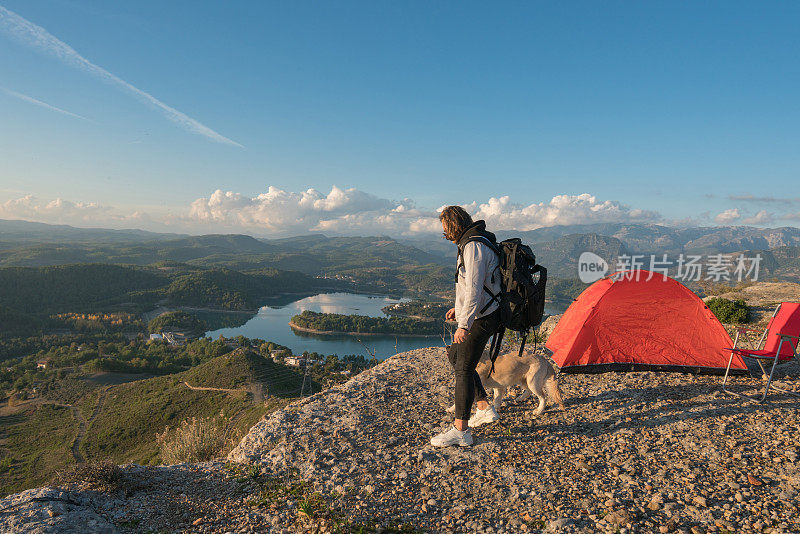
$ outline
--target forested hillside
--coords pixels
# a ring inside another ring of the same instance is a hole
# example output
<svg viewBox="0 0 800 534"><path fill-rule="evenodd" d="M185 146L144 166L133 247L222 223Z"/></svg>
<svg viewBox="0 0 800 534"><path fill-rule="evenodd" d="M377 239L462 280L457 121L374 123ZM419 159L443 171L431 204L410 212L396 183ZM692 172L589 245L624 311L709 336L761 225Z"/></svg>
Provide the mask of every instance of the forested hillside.
<svg viewBox="0 0 800 534"><path fill-rule="evenodd" d="M140 313L159 305L190 306L235 310L253 310L264 304L266 299L288 293L307 293L326 288L334 288L347 285L338 281L315 278L301 273L267 269L244 273L228 269L203 269L179 264L142 267L104 264L75 264L43 267L0 267L0 336L31 334L38 329L76 327L64 317L54 317L63 314L90 314L111 312Z"/></svg>
<svg viewBox="0 0 800 534"><path fill-rule="evenodd" d="M72 311L94 310L98 308L129 301L132 292L152 290L166 286L168 279L164 276L142 269L115 265L99 264L82 264L80 265L64 265L35 268L26 268L14 267L0 269L0 306L9 308L16 312L36 315Z"/></svg>
<svg viewBox="0 0 800 534"><path fill-rule="evenodd" d="M204 236L192 236L178 239L114 242L109 243L100 241L69 243L44 241L39 243L21 245L0 250L0 265L29 266L53 265L67 263L104 263L146 265L162 261L185 262L213 256L262 254L273 254L280 251L257 239L244 235L206 235Z"/></svg>
<svg viewBox="0 0 800 534"><path fill-rule="evenodd" d="M257 300L264 285L257 281L238 278L231 271L250 274L265 270L296 271L312 277L347 283L358 291L391 294L445 292L453 290L448 274L453 257L429 253L387 237L346 237L334 238L318 235L275 240L261 240L245 235L206 235L137 242L99 242L51 243L11 242L0 248L0 266L14 266L39 267L55 265L85 263L103 263L158 268L164 271L184 270L183 275L197 276L191 270L200 271L212 269L226 270L231 278L221 285L207 275L199 275L216 288L207 288L210 293L202 295L187 287L188 279L175 284L171 290L174 295L189 299L196 303L208 298L208 302L228 302L227 307L252 307L255 301L237 300L231 291L246 287L257 291L253 298ZM290 291L296 291L295 280L288 280ZM146 301L148 295L142 294L135 300Z"/></svg>
<svg viewBox="0 0 800 534"><path fill-rule="evenodd" d="M234 310L253 309L263 305L264 299L284 293L313 291L322 284L319 280L298 272L288 272L275 269L265 269L250 273L243 273L229 269L212 269L198 271L175 277L164 292L170 303L194 306L203 306Z"/></svg>

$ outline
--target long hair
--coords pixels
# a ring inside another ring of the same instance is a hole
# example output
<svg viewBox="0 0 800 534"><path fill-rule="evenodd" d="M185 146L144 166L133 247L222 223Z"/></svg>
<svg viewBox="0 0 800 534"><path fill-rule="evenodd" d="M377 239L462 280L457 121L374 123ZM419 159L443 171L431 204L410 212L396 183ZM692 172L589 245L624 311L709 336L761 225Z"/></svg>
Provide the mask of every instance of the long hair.
<svg viewBox="0 0 800 534"><path fill-rule="evenodd" d="M454 205L445 207L440 214L439 218L443 223L444 234L445 238L451 241L455 241L467 227L473 223L471 216L460 206Z"/></svg>

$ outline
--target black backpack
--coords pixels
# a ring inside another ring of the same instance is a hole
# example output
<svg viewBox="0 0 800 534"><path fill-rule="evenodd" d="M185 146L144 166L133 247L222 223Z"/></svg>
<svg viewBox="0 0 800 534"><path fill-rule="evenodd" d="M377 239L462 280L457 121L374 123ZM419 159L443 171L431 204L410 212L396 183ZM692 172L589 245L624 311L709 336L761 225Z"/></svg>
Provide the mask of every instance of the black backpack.
<svg viewBox="0 0 800 534"><path fill-rule="evenodd" d="M511 238L498 243L492 239L493 234L482 232L471 236L459 243L459 253L465 244L472 241L478 241L488 245L498 255L499 261L498 267L501 277L501 292L495 295L486 285L484 289L493 297L481 311L482 314L495 300L499 303L500 315L500 327L497 333L493 336L490 351L493 372L494 363L499 353L503 337L506 329L519 332L522 338L518 356L522 356L527 336L531 329L541 324L544 315L545 293L547 278L547 269L536 263L536 258L530 247L523 244L519 238Z"/></svg>

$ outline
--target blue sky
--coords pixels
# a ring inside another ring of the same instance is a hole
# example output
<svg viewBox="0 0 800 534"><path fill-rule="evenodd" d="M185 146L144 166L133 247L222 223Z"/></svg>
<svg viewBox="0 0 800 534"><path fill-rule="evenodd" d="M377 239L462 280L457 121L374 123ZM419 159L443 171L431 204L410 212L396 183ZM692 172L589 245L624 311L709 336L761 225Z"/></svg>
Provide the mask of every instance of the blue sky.
<svg viewBox="0 0 800 534"><path fill-rule="evenodd" d="M318 231L333 233L415 233L435 230L435 208L459 202L496 225L526 229L544 225L621 220L673 223L800 225L798 103L800 83L800 4L788 2L520 2L497 4L470 2L114 2L79 0L0 0L0 216L88 226L136 227L200 232L222 230L268 235ZM32 27L74 50L75 57L29 38Z"/></svg>

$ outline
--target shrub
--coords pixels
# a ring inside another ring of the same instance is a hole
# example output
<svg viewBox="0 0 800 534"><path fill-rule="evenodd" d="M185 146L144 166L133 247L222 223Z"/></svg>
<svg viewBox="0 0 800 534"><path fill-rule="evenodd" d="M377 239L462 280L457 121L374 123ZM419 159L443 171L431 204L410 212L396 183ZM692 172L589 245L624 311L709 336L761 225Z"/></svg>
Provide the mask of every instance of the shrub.
<svg viewBox="0 0 800 534"><path fill-rule="evenodd" d="M9 396L7 403L8 407L15 407L21 403L24 399L24 395L23 394L18 392L19 393L14 393Z"/></svg>
<svg viewBox="0 0 800 534"><path fill-rule="evenodd" d="M0 473L5 472L10 470L13 463L13 458L9 455L0 460Z"/></svg>
<svg viewBox="0 0 800 534"><path fill-rule="evenodd" d="M119 466L109 460L97 460L83 463L79 463L71 465L56 474L56 484L60 486L69 485L78 485L84 488L100 490L110 490L117 489L121 481L121 470Z"/></svg>
<svg viewBox="0 0 800 534"><path fill-rule="evenodd" d="M225 449L231 442L226 439L226 429L229 422L229 418L221 417L196 418L183 421L180 426L173 429L168 427L160 434L156 435L160 448L162 461L166 464L172 464L188 462L200 462L209 460L222 455Z"/></svg>
<svg viewBox="0 0 800 534"><path fill-rule="evenodd" d="M706 304L710 310L714 313L721 322L726 323L745 323L749 322L750 316L750 309L744 300L739 299L734 301L727 299L715 297L708 300Z"/></svg>

